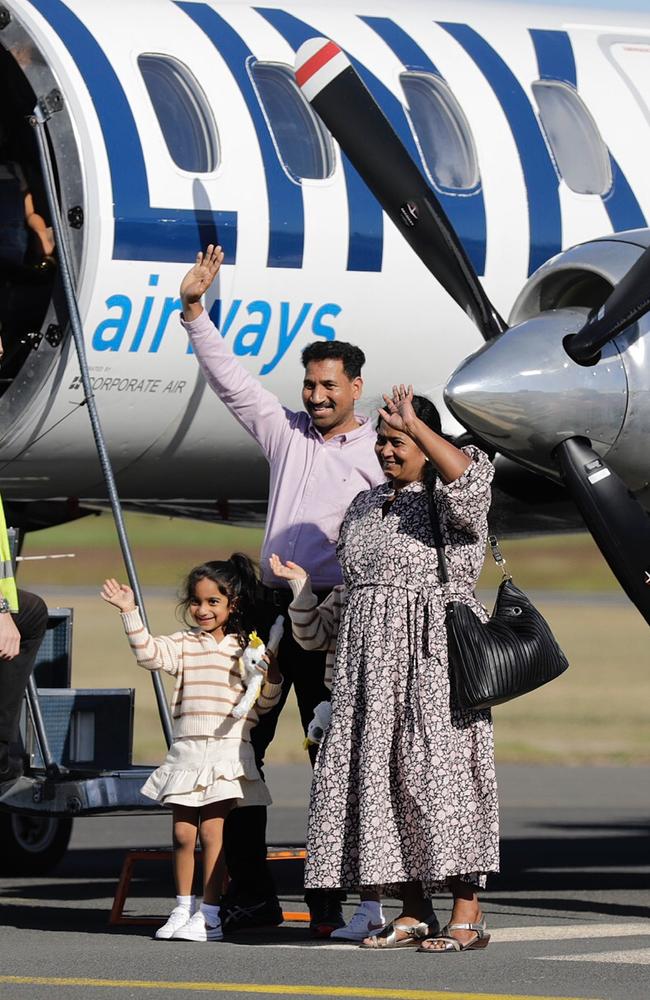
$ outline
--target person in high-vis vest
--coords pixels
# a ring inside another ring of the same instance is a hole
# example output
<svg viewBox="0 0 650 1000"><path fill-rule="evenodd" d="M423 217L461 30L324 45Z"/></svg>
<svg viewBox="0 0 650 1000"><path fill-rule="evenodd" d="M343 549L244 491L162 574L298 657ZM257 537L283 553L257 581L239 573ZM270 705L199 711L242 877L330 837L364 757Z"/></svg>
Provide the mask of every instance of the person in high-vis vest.
<svg viewBox="0 0 650 1000"><path fill-rule="evenodd" d="M0 498L0 793L7 790L6 783L12 782L22 774L22 760L17 740L21 706L24 694L48 621L47 607L41 598L34 594L17 589L2 504Z"/></svg>

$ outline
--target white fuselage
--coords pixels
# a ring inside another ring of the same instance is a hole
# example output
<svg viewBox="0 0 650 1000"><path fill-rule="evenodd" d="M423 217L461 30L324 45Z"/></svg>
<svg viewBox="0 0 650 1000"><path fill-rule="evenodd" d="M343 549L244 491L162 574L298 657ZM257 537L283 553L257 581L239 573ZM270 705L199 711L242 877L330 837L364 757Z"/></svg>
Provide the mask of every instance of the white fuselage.
<svg viewBox="0 0 650 1000"><path fill-rule="evenodd" d="M61 121L52 123L53 149L61 180L64 219L71 205L82 203L84 227L71 233L77 290L93 384L122 496L135 499L205 498L264 499L266 489L265 464L257 448L204 383L179 321L178 285L202 239L215 232L205 221L214 212L218 239L230 248L218 282L222 333L243 364L289 407L300 407L301 349L316 336L357 343L367 354L363 408L369 413L392 382L405 380L440 402L444 383L462 359L480 346L479 334L412 252L372 199L359 209L357 189L335 144L333 172L324 180L295 179L283 168L272 131L251 81L250 60L293 66L295 49L304 32L333 38L364 68L381 104L409 130L400 74L434 65L464 112L474 144L481 180L470 190L446 193L444 204L466 245L473 241L487 293L505 316L531 273L552 253L611 231L645 226L650 218L650 190L646 152L650 135L650 15L515 3L409 1L397 5L380 2L268 2L257 8L243 2L177 3L165 1L9 0L15 28L33 39L45 66L23 61L25 75L46 88L56 84L65 98ZM31 380L29 359L1 400L0 489L8 498L105 497L85 408L74 350L66 339L57 349L43 343L33 355L51 358ZM165 54L189 68L212 112L218 133L218 166L205 173L179 168L169 150L137 60L144 54ZM576 88L610 153L614 174L611 193L577 193L561 176L540 121L533 84L541 79L565 80L573 65ZM206 28L222 24L216 41ZM12 45L8 28L0 44Z"/></svg>

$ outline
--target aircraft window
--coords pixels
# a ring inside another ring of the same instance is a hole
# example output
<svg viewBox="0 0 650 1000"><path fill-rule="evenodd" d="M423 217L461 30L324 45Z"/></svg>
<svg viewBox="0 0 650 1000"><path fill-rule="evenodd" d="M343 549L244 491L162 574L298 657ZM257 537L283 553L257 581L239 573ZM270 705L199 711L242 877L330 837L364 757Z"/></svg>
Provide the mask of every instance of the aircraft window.
<svg viewBox="0 0 650 1000"><path fill-rule="evenodd" d="M216 124L206 97L192 73L185 65L176 59L160 54L139 55L138 63L170 155L177 166L184 170L196 173L208 173L215 170L219 161L219 145Z"/></svg>
<svg viewBox="0 0 650 1000"><path fill-rule="evenodd" d="M570 189L578 193L604 195L610 190L612 183L611 163L608 150L590 113L575 89L560 81L536 81L532 86L539 110L542 124L550 145L560 174Z"/></svg>
<svg viewBox="0 0 650 1000"><path fill-rule="evenodd" d="M291 68L282 64L256 61L250 63L250 71L255 84L259 100L274 138L279 157L288 172L296 179L325 179L333 173L335 162L331 136L314 113L297 85Z"/></svg>
<svg viewBox="0 0 650 1000"><path fill-rule="evenodd" d="M476 187L480 180L476 151L467 120L458 102L445 82L432 74L421 72L405 72L400 75L400 80L407 102L411 126L426 170L431 181L439 188L447 190L468 190Z"/></svg>

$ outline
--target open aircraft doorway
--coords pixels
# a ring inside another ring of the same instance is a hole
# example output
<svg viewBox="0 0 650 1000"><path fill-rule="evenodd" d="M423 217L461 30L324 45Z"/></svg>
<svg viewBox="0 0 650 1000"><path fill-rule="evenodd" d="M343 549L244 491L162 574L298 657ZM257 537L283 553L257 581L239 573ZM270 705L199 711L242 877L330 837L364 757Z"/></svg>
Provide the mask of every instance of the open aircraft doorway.
<svg viewBox="0 0 650 1000"><path fill-rule="evenodd" d="M34 133L30 120L38 98L56 103L61 101L57 80L42 53L26 30L4 7L0 5L0 84L3 100L0 109L0 231L3 235L0 257L0 333L3 342L4 358L0 388L0 425L4 440L15 435L26 417L31 403L52 379L56 367L63 357L67 316L57 281L57 257ZM69 240L75 266L79 267L84 216L80 164L72 126L64 107L50 127L51 153L60 197L69 229Z"/></svg>

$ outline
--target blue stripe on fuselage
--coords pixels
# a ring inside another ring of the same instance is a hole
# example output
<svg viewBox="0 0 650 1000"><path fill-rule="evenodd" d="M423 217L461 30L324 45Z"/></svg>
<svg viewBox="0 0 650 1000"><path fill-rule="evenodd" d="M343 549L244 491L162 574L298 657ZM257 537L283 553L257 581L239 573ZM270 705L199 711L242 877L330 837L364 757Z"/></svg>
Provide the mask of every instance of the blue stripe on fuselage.
<svg viewBox="0 0 650 1000"><path fill-rule="evenodd" d="M562 81L577 89L577 79L574 55L570 41L566 32L546 29L530 29L530 34L536 54L540 79L545 80Z"/></svg>
<svg viewBox="0 0 650 1000"><path fill-rule="evenodd" d="M342 160L348 198L349 233L347 269L354 271L380 271L382 267L383 245L383 216L381 207L343 151ZM280 10L257 7L257 12L282 35L285 40L296 51L307 39L320 35L321 32L292 15Z"/></svg>
<svg viewBox="0 0 650 1000"><path fill-rule="evenodd" d="M557 175L535 115L528 99L518 80L498 53L479 35L467 25L447 22L438 22L462 47L474 61L492 88L504 111L518 149L527 192L530 239L528 274L533 273L538 267L562 249L562 226Z"/></svg>
<svg viewBox="0 0 650 1000"><path fill-rule="evenodd" d="M577 73L574 55L568 34L564 31L531 29L530 33L535 49L541 80L560 80L577 90ZM628 181L612 153L608 150L610 158L612 177L611 189L601 198L615 231L645 227L647 223L642 210Z"/></svg>
<svg viewBox="0 0 650 1000"><path fill-rule="evenodd" d="M455 194L437 189L437 195L477 273L481 275L485 274L486 244L486 215L482 187L480 182L475 188ZM389 18L364 16L360 18L382 38L407 70L428 72L444 80L438 69L421 47L399 26Z"/></svg>
<svg viewBox="0 0 650 1000"><path fill-rule="evenodd" d="M96 110L104 138L112 182L115 220L113 259L176 262L193 261L197 246L209 236L209 242L222 243L228 263L235 263L237 239L237 216L236 212L214 211L197 208L190 210L151 206L143 152L134 118L124 91L106 55L93 36L75 14L59 0L39 0L38 9L56 32L72 56L83 77Z"/></svg>
<svg viewBox="0 0 650 1000"><path fill-rule="evenodd" d="M291 180L284 170L278 158L271 135L247 69L247 61L255 57L243 40L223 17L205 3L188 3L176 0L176 4L206 35L225 61L241 92L254 125L264 167L268 196L270 230L267 263L269 267L301 268L304 249L304 210L301 182Z"/></svg>

